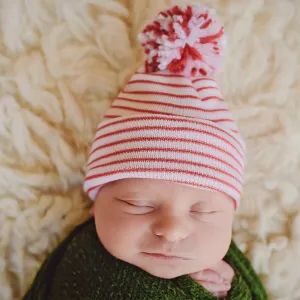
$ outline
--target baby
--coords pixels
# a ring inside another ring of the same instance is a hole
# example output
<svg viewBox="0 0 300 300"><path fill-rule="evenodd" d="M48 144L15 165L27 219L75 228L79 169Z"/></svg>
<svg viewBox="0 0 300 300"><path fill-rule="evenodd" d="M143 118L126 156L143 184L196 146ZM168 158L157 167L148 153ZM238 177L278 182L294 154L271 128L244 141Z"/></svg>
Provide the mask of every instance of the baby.
<svg viewBox="0 0 300 300"><path fill-rule="evenodd" d="M140 268L154 276L168 279L187 274L217 296L222 297L227 295L235 272L223 259L230 245L234 212L238 206L242 188L245 146L226 104L213 77L217 70L224 45L223 27L216 22L210 9L199 5L171 8L159 14L155 20L147 25L139 37L145 50L146 61L143 68L136 72L111 106L97 130L89 158L84 186L84 190L95 203L92 209L98 237L108 252L117 258Z"/></svg>
<svg viewBox="0 0 300 300"><path fill-rule="evenodd" d="M234 273L231 267L222 260L228 250L231 239L231 230L234 208L233 201L227 196L209 191L194 188L163 180L145 179L123 179L106 184L98 194L93 211L98 236L105 248L114 256L122 260L139 267L152 275L163 278L172 278L188 274L216 296L222 297L227 295Z"/></svg>

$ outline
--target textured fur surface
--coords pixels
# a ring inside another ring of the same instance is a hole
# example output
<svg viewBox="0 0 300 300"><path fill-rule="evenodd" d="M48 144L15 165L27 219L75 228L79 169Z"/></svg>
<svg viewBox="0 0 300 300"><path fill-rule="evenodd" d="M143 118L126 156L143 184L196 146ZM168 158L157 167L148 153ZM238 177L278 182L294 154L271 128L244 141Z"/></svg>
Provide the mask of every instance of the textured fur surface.
<svg viewBox="0 0 300 300"><path fill-rule="evenodd" d="M142 63L142 52L136 37L145 22L174 1L148 0L1 0L0 34L0 249L0 282L1 300L19 299L23 295L44 258L74 226L87 219L90 202L82 193L85 163L96 126L110 104L131 75ZM271 299L300 299L300 232L300 183L299 179L300 165L300 2L296 0L206 0L202 2L215 8L225 26L228 39L227 51L222 70L217 79L224 96L228 102L247 142L247 163L244 194L235 222L234 235L236 242L252 261L254 267L263 279Z"/></svg>

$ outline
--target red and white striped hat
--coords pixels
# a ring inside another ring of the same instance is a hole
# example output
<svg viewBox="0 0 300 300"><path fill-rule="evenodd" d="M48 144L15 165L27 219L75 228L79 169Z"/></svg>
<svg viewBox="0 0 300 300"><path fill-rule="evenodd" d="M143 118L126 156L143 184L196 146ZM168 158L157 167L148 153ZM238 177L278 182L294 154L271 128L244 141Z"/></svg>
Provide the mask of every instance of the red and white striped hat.
<svg viewBox="0 0 300 300"><path fill-rule="evenodd" d="M109 182L126 178L143 178L167 180L199 188L223 193L234 199L238 205L242 189L244 166L245 145L232 118L232 115L223 99L217 84L213 77L219 65L219 60L224 48L224 36L223 27L216 22L212 15L212 11L206 7L189 5L184 7L175 6L159 14L153 22L146 26L140 37L146 56L145 64L131 79L113 103L98 128L91 148L84 185L85 191L93 201L102 185Z"/></svg>

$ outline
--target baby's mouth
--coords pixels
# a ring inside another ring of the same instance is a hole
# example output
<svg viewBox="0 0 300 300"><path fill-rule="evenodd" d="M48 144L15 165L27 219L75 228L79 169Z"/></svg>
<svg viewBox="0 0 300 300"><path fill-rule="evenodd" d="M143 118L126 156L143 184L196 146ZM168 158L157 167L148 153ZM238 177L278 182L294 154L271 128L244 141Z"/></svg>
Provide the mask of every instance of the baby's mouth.
<svg viewBox="0 0 300 300"><path fill-rule="evenodd" d="M164 260L191 260L191 259L179 256L170 255L166 254L158 253L152 253L142 252L143 255L154 258Z"/></svg>

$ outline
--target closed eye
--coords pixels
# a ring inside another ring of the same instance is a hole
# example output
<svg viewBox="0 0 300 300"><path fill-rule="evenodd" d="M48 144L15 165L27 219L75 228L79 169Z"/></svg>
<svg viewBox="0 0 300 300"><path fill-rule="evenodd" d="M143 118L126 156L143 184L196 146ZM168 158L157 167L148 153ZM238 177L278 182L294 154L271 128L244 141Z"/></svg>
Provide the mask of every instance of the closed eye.
<svg viewBox="0 0 300 300"><path fill-rule="evenodd" d="M212 215L217 213L217 211L191 211L191 213L199 214Z"/></svg>
<svg viewBox="0 0 300 300"><path fill-rule="evenodd" d="M152 206L145 202L141 201L134 201L124 200L116 198L116 200L118 200L119 201L127 204L134 207L152 207Z"/></svg>
<svg viewBox="0 0 300 300"><path fill-rule="evenodd" d="M218 218L215 216L218 216L218 211L207 211L193 210L190 212L190 216L196 220L198 221L205 222L213 222Z"/></svg>
<svg viewBox="0 0 300 300"><path fill-rule="evenodd" d="M136 215L140 215L147 214L153 211L154 207L148 203L147 202L139 201L131 201L115 198L115 200L116 200L122 204L124 212L130 214Z"/></svg>

